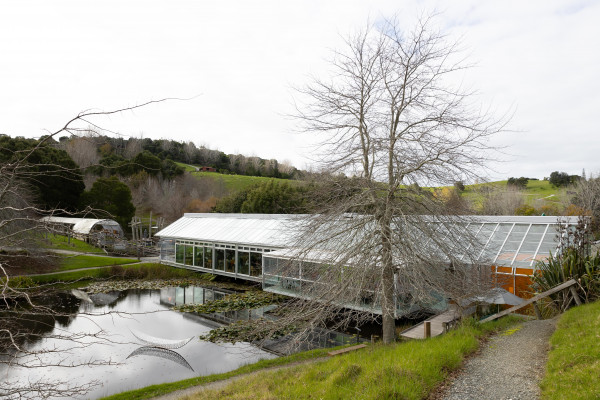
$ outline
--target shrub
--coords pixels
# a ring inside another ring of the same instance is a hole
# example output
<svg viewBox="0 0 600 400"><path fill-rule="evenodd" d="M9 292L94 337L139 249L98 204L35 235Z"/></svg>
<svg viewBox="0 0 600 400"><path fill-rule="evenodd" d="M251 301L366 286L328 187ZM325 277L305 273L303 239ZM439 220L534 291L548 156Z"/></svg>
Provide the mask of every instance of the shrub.
<svg viewBox="0 0 600 400"><path fill-rule="evenodd" d="M590 302L600 298L600 253L589 256L583 256L580 250L573 248L568 248L561 254L553 255L551 254L547 261L539 261L536 265L537 269L534 274L532 288L537 292L543 292L569 280L574 279L578 281L576 288L581 299L586 302ZM571 294L567 291L562 291L550 296L552 299L552 304L562 312L569 306L571 299Z"/></svg>

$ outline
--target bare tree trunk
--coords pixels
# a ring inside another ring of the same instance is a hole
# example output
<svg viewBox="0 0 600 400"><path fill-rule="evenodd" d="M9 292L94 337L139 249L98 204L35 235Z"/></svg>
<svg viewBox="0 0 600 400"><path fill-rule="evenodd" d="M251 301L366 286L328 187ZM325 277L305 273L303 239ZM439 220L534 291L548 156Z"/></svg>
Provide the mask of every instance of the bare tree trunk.
<svg viewBox="0 0 600 400"><path fill-rule="evenodd" d="M381 279L380 283L382 294L381 302L382 316L382 339L384 344L388 344L395 341L395 301L394 272L392 246L391 239L392 235L391 222L390 218L385 215L380 222L382 246L381 252L382 256Z"/></svg>

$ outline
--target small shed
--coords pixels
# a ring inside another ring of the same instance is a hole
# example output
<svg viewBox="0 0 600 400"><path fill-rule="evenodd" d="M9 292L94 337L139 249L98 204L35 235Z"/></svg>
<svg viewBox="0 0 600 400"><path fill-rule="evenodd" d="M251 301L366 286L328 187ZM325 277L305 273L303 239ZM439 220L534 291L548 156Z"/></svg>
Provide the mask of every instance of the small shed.
<svg viewBox="0 0 600 400"><path fill-rule="evenodd" d="M90 243L105 242L107 238L123 238L124 234L123 230L119 223L111 219L96 219L84 218L62 217L48 216L41 219L42 222L53 231L57 233L66 234L71 233L76 238Z"/></svg>

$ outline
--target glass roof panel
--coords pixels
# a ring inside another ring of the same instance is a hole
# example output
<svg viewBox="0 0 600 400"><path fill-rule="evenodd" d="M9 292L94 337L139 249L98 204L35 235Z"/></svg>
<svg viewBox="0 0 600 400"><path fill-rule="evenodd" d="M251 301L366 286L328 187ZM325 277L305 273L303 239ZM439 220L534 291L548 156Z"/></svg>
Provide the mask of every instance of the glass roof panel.
<svg viewBox="0 0 600 400"><path fill-rule="evenodd" d="M497 255L504 242L507 238L507 236L514 224L510 223L500 223L497 228L492 235L488 243L485 247L479 260L484 260L494 262Z"/></svg>
<svg viewBox="0 0 600 400"><path fill-rule="evenodd" d="M525 235L528 231L530 227L530 224L515 224L497 257L497 263L504 265L510 265L518 250L523 240Z"/></svg>
<svg viewBox="0 0 600 400"><path fill-rule="evenodd" d="M541 260L547 258L550 254L551 251L554 255L558 244L556 236L556 230L555 225L550 225L542 241L539 249L536 256L535 255L535 260Z"/></svg>

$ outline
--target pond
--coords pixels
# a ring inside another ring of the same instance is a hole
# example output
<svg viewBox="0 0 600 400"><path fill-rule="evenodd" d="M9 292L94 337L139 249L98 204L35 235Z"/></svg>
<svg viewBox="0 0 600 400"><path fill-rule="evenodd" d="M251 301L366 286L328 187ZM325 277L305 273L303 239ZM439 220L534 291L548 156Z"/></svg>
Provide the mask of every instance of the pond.
<svg viewBox="0 0 600 400"><path fill-rule="evenodd" d="M167 288L159 290L132 290L91 295L87 298L79 292L78 297L64 293L57 296L52 305L55 310L64 310L67 316L49 320L31 322L38 327L45 325L43 339L32 340L26 345L29 350L59 350L41 356L43 365L59 363L63 366L35 368L8 367L0 363L0 377L5 385L28 385L40 381L66 381L74 385L96 383L91 391L80 398L93 399L124 391L161 383L233 370L242 365L275 356L248 343L228 344L216 344L198 341L197 336L215 328L216 324L193 314L186 314L168 310L172 305L193 302L199 303L225 296L224 291L189 287L185 288ZM105 332L109 335L103 340L84 338L81 343L76 345L71 341L61 340L60 335L75 334L79 332L90 333ZM194 337L182 347L169 349L174 342ZM87 363L97 360L102 365L73 367L67 366Z"/></svg>

